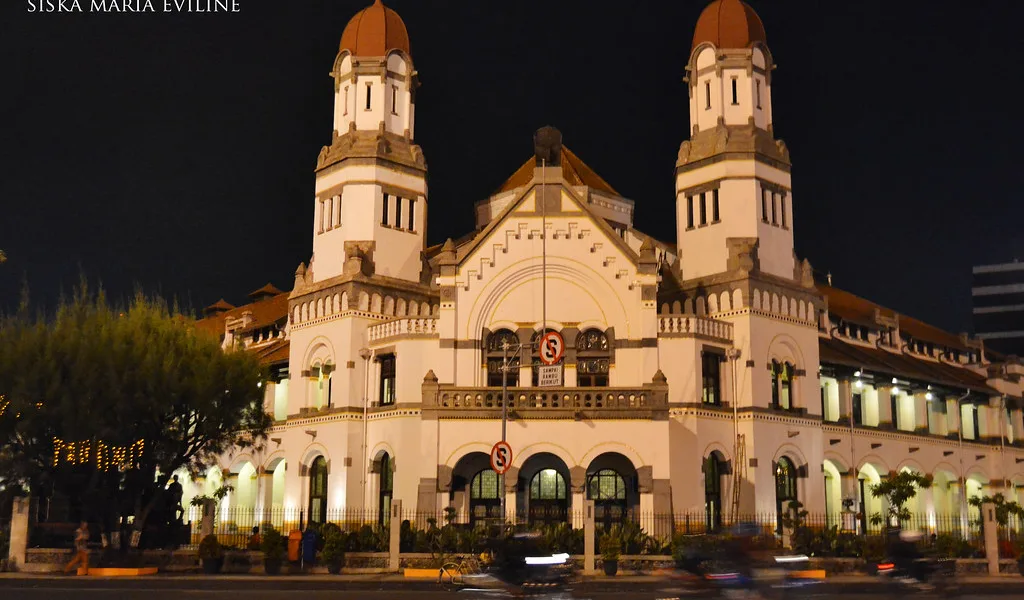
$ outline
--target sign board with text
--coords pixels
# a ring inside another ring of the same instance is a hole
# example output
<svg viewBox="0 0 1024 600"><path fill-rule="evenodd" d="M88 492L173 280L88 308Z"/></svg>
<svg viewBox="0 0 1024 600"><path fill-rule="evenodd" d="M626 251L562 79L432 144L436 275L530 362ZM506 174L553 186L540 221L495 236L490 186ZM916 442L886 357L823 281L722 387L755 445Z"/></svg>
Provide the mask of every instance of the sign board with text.
<svg viewBox="0 0 1024 600"><path fill-rule="evenodd" d="M550 366L540 366L538 373L538 387L560 387L563 383L563 365L552 365Z"/></svg>

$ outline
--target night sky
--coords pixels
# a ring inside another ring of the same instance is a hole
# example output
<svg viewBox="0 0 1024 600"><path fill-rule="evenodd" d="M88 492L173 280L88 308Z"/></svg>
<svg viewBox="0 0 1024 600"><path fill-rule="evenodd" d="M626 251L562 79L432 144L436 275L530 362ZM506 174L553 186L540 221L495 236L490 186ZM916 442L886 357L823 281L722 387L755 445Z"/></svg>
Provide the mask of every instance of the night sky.
<svg viewBox="0 0 1024 600"><path fill-rule="evenodd" d="M222 297L235 304L268 281L288 291L297 264L310 258L315 159L331 138L333 85L329 75L344 25L371 0L240 1L241 14L27 14L27 0L12 0L0 7L0 166L0 246L10 259L0 267L0 310L15 307L22 280L27 280L35 302L49 306L85 272L119 298L138 286L200 309ZM773 80L775 130L792 151L797 254L834 277L834 285L957 332L970 328L970 265L1024 258L1022 191L1024 184L1019 25L1024 19L1024 2L972 3L879 0L813 2L751 0L763 20L778 69ZM566 145L636 205L636 228L674 242L674 162L689 129L684 72L695 22L706 0L609 2L569 1L389 0L406 22L422 86L418 92L416 137L429 163L430 244L463 234L473 227L473 203L491 194L532 152L532 133L543 124L560 128Z"/></svg>

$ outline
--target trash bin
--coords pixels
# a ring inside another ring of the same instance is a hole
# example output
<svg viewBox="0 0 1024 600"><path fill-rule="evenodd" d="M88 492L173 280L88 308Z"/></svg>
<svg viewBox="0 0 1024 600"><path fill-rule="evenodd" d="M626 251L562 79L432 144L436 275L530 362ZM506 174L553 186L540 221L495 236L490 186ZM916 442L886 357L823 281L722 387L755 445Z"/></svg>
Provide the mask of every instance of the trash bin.
<svg viewBox="0 0 1024 600"><path fill-rule="evenodd" d="M304 565L310 565L314 564L316 556L316 549L318 538L317 533L314 531L309 529L302 535L302 561Z"/></svg>
<svg viewBox="0 0 1024 600"><path fill-rule="evenodd" d="M302 537L302 532L293 529L288 536L288 560L291 562L298 562L300 557L300 553Z"/></svg>

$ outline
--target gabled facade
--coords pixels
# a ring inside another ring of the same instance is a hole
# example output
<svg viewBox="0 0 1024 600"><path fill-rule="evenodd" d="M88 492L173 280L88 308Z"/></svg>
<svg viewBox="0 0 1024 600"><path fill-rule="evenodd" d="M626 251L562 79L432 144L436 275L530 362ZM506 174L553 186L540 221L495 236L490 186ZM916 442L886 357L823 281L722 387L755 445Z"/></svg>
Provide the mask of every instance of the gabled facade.
<svg viewBox="0 0 1024 600"><path fill-rule="evenodd" d="M581 522L584 502L594 499L600 522L636 517L647 530L664 534L673 514L695 514L710 527L735 514L780 514L793 500L839 524L844 510L870 514L882 509L865 489L887 473L905 468L931 474L944 484L920 494L916 510L931 517L966 513L965 496L998 489L1013 495L1024 482L1020 378L1024 370L1015 360L986 353L983 344L934 328L814 280L810 264L793 252L795 217L789 151L774 135L771 93L774 64L759 17L740 0L715 0L699 18L687 67L692 135L681 143L676 170L676 243L657 241L633 227L634 205L561 143L561 133L550 127L535 132L535 153L492 195L475 204L476 232L427 248L426 162L413 137L416 80L405 24L378 0L346 26L335 68L335 130L317 163L312 258L297 269L292 292L260 300L282 308L271 346L253 346L287 362L267 391L267 406L277 421L264 453L228 455L207 480L250 481L228 504L252 508L255 519L276 507L293 519L330 520L334 511L366 510L386 519L392 499L425 514L453 506L462 522L499 520L503 499L507 517L538 523ZM538 339L547 331L558 331L565 342L561 386L539 387ZM514 458L503 485L488 465L488 452L501 437L503 407ZM224 327L225 345L234 338L237 309L218 302L203 326Z"/></svg>

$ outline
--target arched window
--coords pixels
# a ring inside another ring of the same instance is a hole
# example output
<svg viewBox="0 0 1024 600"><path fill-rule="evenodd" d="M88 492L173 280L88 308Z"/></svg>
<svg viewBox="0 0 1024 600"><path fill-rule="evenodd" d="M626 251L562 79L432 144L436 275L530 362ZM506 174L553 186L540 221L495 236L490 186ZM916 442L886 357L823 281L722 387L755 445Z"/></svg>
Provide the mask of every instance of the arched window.
<svg viewBox="0 0 1024 600"><path fill-rule="evenodd" d="M382 525L386 525L389 521L390 514L393 495L393 467L391 458L387 452L382 454L379 463L379 481L378 522Z"/></svg>
<svg viewBox="0 0 1024 600"><path fill-rule="evenodd" d="M309 473L309 523L323 524L326 520L328 480L328 473L326 460L323 456L319 456L312 462Z"/></svg>
<svg viewBox="0 0 1024 600"><path fill-rule="evenodd" d="M517 387L519 382L519 372L520 360L519 356L515 356L518 349L519 341L515 332L507 329L503 329L493 332L488 336L486 348L487 382L488 387L501 387L503 382L503 367L506 356L505 344L508 344L507 353L508 364L505 380L507 387Z"/></svg>
<svg viewBox="0 0 1024 600"><path fill-rule="evenodd" d="M609 383L610 345L605 333L596 329L590 329L579 333L576 340L577 362L577 379L579 387L607 387Z"/></svg>
<svg viewBox="0 0 1024 600"><path fill-rule="evenodd" d="M779 383L780 387L779 397L780 407L785 410L789 410L793 408L792 382L793 380L793 365L787 362L782 366Z"/></svg>
<svg viewBox="0 0 1024 600"><path fill-rule="evenodd" d="M704 474L706 530L711 531L718 531L722 525L722 509L721 478L724 470L721 460L716 452L712 452L704 461L703 470Z"/></svg>
<svg viewBox="0 0 1024 600"><path fill-rule="evenodd" d="M491 469L485 469L476 474L473 478L470 485L470 524L474 526L481 523L501 523L501 499L499 491L499 478L496 472Z"/></svg>
<svg viewBox="0 0 1024 600"><path fill-rule="evenodd" d="M778 529L781 533L782 525L782 516L789 511L789 503L798 500L797 491L797 469L790 459L786 457L781 457L776 465L775 472L776 498L776 506L778 518Z"/></svg>
<svg viewBox="0 0 1024 600"><path fill-rule="evenodd" d="M529 484L529 521L531 525L552 525L566 522L568 511L568 499L566 482L562 475L555 469L545 469L538 472L531 480Z"/></svg>
<svg viewBox="0 0 1024 600"><path fill-rule="evenodd" d="M602 469L588 477L587 488L587 499L595 501L595 520L604 527L606 531L614 525L624 523L627 511L627 492L625 480L614 469Z"/></svg>

